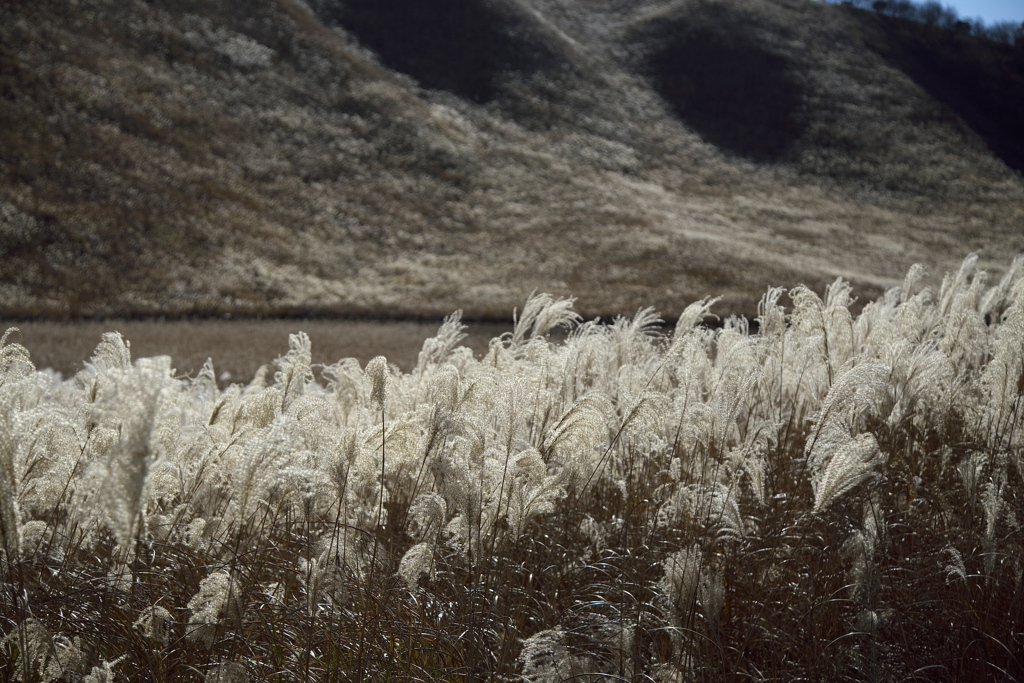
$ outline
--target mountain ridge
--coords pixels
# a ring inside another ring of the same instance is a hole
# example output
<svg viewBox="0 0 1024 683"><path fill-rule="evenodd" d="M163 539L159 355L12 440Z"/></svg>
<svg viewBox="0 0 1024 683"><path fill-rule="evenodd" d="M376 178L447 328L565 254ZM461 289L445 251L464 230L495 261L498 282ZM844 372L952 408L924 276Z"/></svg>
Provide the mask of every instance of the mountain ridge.
<svg viewBox="0 0 1024 683"><path fill-rule="evenodd" d="M1024 248L1024 183L961 115L880 54L896 33L871 14L802 0L628 3L561 0L468 3L495 22L486 41L461 43L452 62L430 89L398 58L374 49L368 31L399 32L383 10L403 3L280 0L129 2L10 2L0 9L0 303L7 318L19 316L361 314L430 317L460 308L473 318L503 318L533 290L577 296L584 315L628 314L647 304L674 316L693 299L722 294L721 311L752 315L767 285L822 287L838 276L852 281L863 301L896 283L912 262L923 262L936 277L971 251L982 250L985 265L996 272ZM445 32L420 17L423 40L445 50ZM1012 46L992 46L994 60L1016 65ZM489 64L473 57L494 47L508 39ZM373 16L354 21L353 7ZM1014 150L1012 131L1000 134Z"/></svg>

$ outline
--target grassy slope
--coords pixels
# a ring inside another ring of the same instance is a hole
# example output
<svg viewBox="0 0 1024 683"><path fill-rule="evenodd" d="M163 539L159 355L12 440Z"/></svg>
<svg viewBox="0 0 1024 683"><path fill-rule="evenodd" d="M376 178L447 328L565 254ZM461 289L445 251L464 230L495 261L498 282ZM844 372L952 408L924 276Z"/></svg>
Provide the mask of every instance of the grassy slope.
<svg viewBox="0 0 1024 683"><path fill-rule="evenodd" d="M900 70L906 65L891 57L907 39L868 15L796 0L737 3L580 3L570 0L511 3L459 17L422 16L425 51L440 49L430 36L456 36L469 18L496 22L490 39L456 41L461 59L421 66L380 41L395 31L402 4L279 1L124 3L92 2L10 2L0 8L0 300L7 315L51 316L219 313L378 313L437 316L462 306L471 317L503 316L535 289L578 295L584 314L627 312L649 303L672 315L697 296L724 294L723 308L751 314L765 282L821 286L840 275L852 280L866 301L917 261L939 273L974 248L996 258L1022 249L1022 180L989 152L982 137ZM390 63L448 91L424 90ZM1010 141L1007 126L998 122L981 134ZM741 72L709 68L723 62L747 65ZM381 62L360 41L379 50Z"/></svg>

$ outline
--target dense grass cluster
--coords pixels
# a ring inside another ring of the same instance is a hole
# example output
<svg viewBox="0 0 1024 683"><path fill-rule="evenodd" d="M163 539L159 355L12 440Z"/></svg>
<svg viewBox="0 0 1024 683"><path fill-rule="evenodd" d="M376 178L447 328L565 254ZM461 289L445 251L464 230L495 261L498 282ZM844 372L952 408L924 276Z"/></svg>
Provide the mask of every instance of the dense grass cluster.
<svg viewBox="0 0 1024 683"><path fill-rule="evenodd" d="M248 385L219 389L210 365L194 378L176 377L167 358L133 359L120 334L106 335L91 360L72 380L33 369L28 352L5 335L0 358L0 630L0 681L631 680L1006 680L1022 677L1022 444L1024 381L1024 259L1017 259L1002 282L990 287L971 258L935 292L921 286L922 269L912 268L903 285L852 315L849 285L837 280L822 298L808 289L767 291L755 329L741 318L705 327L711 301L693 303L667 334L651 309L606 325L580 321L568 301L541 295L528 300L513 333L494 340L481 360L459 345L462 327L455 314L425 343L415 370L403 375L382 359L312 368L308 337L294 334L289 351Z"/></svg>

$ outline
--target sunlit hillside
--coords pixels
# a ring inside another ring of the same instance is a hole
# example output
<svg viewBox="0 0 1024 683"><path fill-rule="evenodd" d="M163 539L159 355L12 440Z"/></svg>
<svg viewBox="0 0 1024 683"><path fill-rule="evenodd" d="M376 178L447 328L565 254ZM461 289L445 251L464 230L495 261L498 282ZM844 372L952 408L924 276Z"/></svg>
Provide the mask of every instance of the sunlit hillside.
<svg viewBox="0 0 1024 683"><path fill-rule="evenodd" d="M998 272L1008 255L1024 250L1024 185L1019 174L1022 132L1012 109L1021 92L1021 51L968 36L927 34L870 13L803 0L688 1L466 0L455 9L440 0L287 0L124 2L101 0L13 0L0 4L0 306L3 316L365 313L396 316L440 316L459 307L473 318L504 318L534 290L577 296L585 315L628 313L650 304L674 318L692 299L720 294L719 312L753 315L766 283L820 289L839 275L851 281L861 303L895 284L915 261L940 274L969 251L980 250L983 265ZM953 86L934 76L948 71L950 54L960 71Z"/></svg>

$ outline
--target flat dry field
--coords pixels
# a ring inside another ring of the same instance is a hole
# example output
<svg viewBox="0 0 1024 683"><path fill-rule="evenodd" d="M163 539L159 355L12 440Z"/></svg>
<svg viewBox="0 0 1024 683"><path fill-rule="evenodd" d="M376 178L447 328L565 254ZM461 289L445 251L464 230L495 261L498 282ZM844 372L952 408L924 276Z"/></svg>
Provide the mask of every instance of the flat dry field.
<svg viewBox="0 0 1024 683"><path fill-rule="evenodd" d="M271 320L195 320L173 321L119 320L79 322L20 321L0 323L1 330L16 326L21 331L10 339L27 347L36 366L41 369L52 368L66 377L73 376L91 356L103 333L117 330L130 342L133 359L162 355L170 355L178 375L195 376L208 357L212 359L215 371L222 384L250 381L261 365L268 364L289 350L288 335L301 331L311 336L313 364L331 364L343 358L354 357L364 364L373 357L383 355L406 372L413 368L424 340L436 335L440 322L275 319ZM490 339L512 329L511 324L471 323L463 344L479 355L486 352Z"/></svg>

